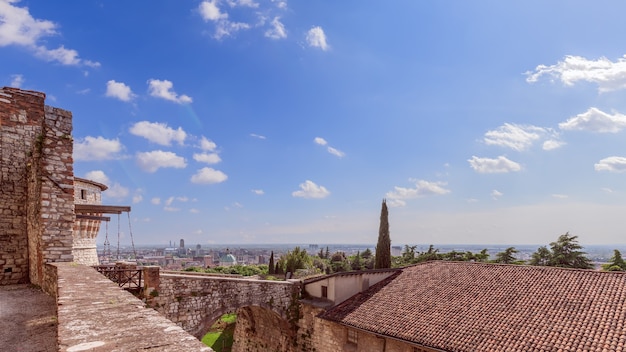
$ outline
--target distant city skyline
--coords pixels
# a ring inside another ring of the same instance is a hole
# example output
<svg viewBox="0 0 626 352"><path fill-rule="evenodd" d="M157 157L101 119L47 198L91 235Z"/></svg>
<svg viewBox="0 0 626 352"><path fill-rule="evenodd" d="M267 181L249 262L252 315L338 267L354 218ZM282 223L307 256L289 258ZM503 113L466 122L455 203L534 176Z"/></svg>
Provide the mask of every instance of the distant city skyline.
<svg viewBox="0 0 626 352"><path fill-rule="evenodd" d="M403 0L387 4L354 1L212 0L177 2L78 1L66 6L43 0L0 0L0 84L47 93L46 104L73 112L74 175L107 184L103 204L132 206L131 219L113 216L108 231L129 244L131 231L136 244L165 244L180 237L193 244L376 243L382 198L387 200L392 244L548 244L569 230L583 244L626 244L621 220L626 212L626 48L623 43L622 17L626 4L615 0L599 4L581 1L470 2L458 1L419 2ZM104 239L104 225L97 242Z"/></svg>

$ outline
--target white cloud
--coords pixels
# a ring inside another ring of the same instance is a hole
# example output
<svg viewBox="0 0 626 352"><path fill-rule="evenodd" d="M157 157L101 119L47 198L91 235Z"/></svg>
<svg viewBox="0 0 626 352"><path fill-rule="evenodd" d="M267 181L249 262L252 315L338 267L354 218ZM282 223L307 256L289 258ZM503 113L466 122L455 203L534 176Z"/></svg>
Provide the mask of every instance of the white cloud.
<svg viewBox="0 0 626 352"><path fill-rule="evenodd" d="M323 138L319 137L315 137L314 140L315 143L323 146L327 145L327 141Z"/></svg>
<svg viewBox="0 0 626 352"><path fill-rule="evenodd" d="M327 146L327 151L331 154L332 154L340 158L344 157L345 155L345 153L335 148L329 146L328 148Z"/></svg>
<svg viewBox="0 0 626 352"><path fill-rule="evenodd" d="M164 205L166 206L170 206L173 202L175 199L176 198L172 196L170 197L166 200L165 199Z"/></svg>
<svg viewBox="0 0 626 352"><path fill-rule="evenodd" d="M517 163L508 159L504 156L500 156L496 159L488 158L481 158L474 156L467 161L471 164L470 165L476 172L481 173L504 173L520 171L522 167Z"/></svg>
<svg viewBox="0 0 626 352"><path fill-rule="evenodd" d="M180 211L180 208L170 207L167 206L162 209L169 212L176 212Z"/></svg>
<svg viewBox="0 0 626 352"><path fill-rule="evenodd" d="M392 201L388 206L397 207L406 205L406 201L404 200L436 195L444 195L452 191L443 187L447 185L445 182L433 182L422 180L410 180L416 183L414 188L408 188L395 186L393 191L387 192L385 197Z"/></svg>
<svg viewBox="0 0 626 352"><path fill-rule="evenodd" d="M280 22L280 17L275 17L271 22L271 28L269 29L265 32L265 36L272 39L282 39L287 37L286 28L285 30L284 24Z"/></svg>
<svg viewBox="0 0 626 352"><path fill-rule="evenodd" d="M160 98L180 104L190 103L192 102L192 98L186 95L179 95L172 90L173 84L171 81L165 80L150 79L147 82L149 86L149 94L154 97Z"/></svg>
<svg viewBox="0 0 626 352"><path fill-rule="evenodd" d="M270 0L274 3L276 3L276 7L280 9L286 9L287 7L287 1L279 0Z"/></svg>
<svg viewBox="0 0 626 352"><path fill-rule="evenodd" d="M159 205L161 203L161 199L158 197L154 197L151 199L151 203L155 205Z"/></svg>
<svg viewBox="0 0 626 352"><path fill-rule="evenodd" d="M315 137L314 139L314 143L315 143L322 146L327 146L327 150L329 153L341 158L345 156L345 153L333 147L329 146L327 141L323 138L319 137Z"/></svg>
<svg viewBox="0 0 626 352"><path fill-rule="evenodd" d="M19 88L21 88L24 82L24 80L23 75L19 74L13 74L15 75L11 75L11 81L9 85L12 87Z"/></svg>
<svg viewBox="0 0 626 352"><path fill-rule="evenodd" d="M107 175L101 170L92 170L94 171L87 172L85 175L85 179L91 180L108 186L110 183L110 181Z"/></svg>
<svg viewBox="0 0 626 352"><path fill-rule="evenodd" d="M547 151L557 149L565 145L565 142L558 140L548 140L543 143L542 149Z"/></svg>
<svg viewBox="0 0 626 352"><path fill-rule="evenodd" d="M200 4L198 9L204 21L217 21L221 19L225 19L228 18L228 14L221 12L217 5L217 0L213 0L211 1L202 1Z"/></svg>
<svg viewBox="0 0 626 352"><path fill-rule="evenodd" d="M264 140L267 138L265 136L252 133L251 132L250 136L256 138Z"/></svg>
<svg viewBox="0 0 626 352"><path fill-rule="evenodd" d="M318 26L312 28L307 32L306 36L306 40L309 46L314 47L320 48L321 50L326 51L330 48L327 43L326 36L322 28Z"/></svg>
<svg viewBox="0 0 626 352"><path fill-rule="evenodd" d="M626 127L626 115L618 113L610 114L604 112L594 107L591 107L585 112L572 117L566 121L558 124L560 129L567 130L578 130L602 133L615 133L619 132Z"/></svg>
<svg viewBox="0 0 626 352"><path fill-rule="evenodd" d="M584 81L594 83L598 85L599 92L606 92L626 88L626 55L614 62L604 57L602 57L597 60L589 60L583 57L577 56L566 56L563 60L552 66L541 65L537 66L534 72L526 72L527 76L527 82L532 83L536 82L543 76L549 76L551 80L560 80L565 86L571 86L580 81Z"/></svg>
<svg viewBox="0 0 626 352"><path fill-rule="evenodd" d="M199 146L202 150L207 151L212 151L216 149L217 145L212 141L203 136L200 142L200 144Z"/></svg>
<svg viewBox="0 0 626 352"><path fill-rule="evenodd" d="M229 6L233 7L242 6L240 7L258 8L259 6L260 5L252 0L227 0Z"/></svg>
<svg viewBox="0 0 626 352"><path fill-rule="evenodd" d="M129 130L131 134L145 138L152 142L159 144L159 145L170 146L173 141L178 142L179 145L183 145L187 135L185 131L180 127L175 130L169 127L165 123L161 123L145 121L140 121L131 126Z"/></svg>
<svg viewBox="0 0 626 352"><path fill-rule="evenodd" d="M57 34L55 30L56 24L50 21L36 19L31 16L27 7L20 8L12 5L15 1L0 1L0 46L17 45L34 47L39 39L45 36L49 36Z"/></svg>
<svg viewBox="0 0 626 352"><path fill-rule="evenodd" d="M250 191L253 191L251 192L257 195L263 195L264 193L265 192L261 189L254 189Z"/></svg>
<svg viewBox="0 0 626 352"><path fill-rule="evenodd" d="M496 200L502 196L504 196L502 195L504 194L499 191L494 189L491 193L490 196L491 194L492 199Z"/></svg>
<svg viewBox="0 0 626 352"><path fill-rule="evenodd" d="M201 212L198 209L192 208L188 210L190 211L188 212L195 214L197 214ZM201 234L201 230L195 230L197 231L195 232L200 231Z"/></svg>
<svg viewBox="0 0 626 352"><path fill-rule="evenodd" d="M0 1L0 47L5 46L13 45L25 47L42 59L49 61L56 61L64 65L83 65L93 67L99 66L99 63L87 60L80 59L76 50L70 49L66 49L63 45L56 49L49 49L40 43L40 38L57 35L59 34L56 30L57 26L54 22L47 20L36 19L32 17L27 7L17 7L12 4L20 1L12 0L7 1Z"/></svg>
<svg viewBox="0 0 626 352"><path fill-rule="evenodd" d="M151 173L156 172L160 168L184 168L187 166L186 162L184 158L179 156L172 152L167 152L159 150L148 152L140 152L136 154L136 158L138 166L144 171Z"/></svg>
<svg viewBox="0 0 626 352"><path fill-rule="evenodd" d="M121 199L126 198L129 194L129 189L123 186L116 182L110 187L105 191L104 195L107 197L117 199Z"/></svg>
<svg viewBox="0 0 626 352"><path fill-rule="evenodd" d="M506 123L495 130L489 131L485 133L484 142L488 145L496 145L510 148L517 151L522 151L527 149L532 146L533 142L538 140L548 132L545 128L529 125L520 125Z"/></svg>
<svg viewBox="0 0 626 352"><path fill-rule="evenodd" d="M217 23L214 38L218 40L226 36L232 36L237 32L244 29L249 29L250 25L246 23L240 22L233 22L222 20Z"/></svg>
<svg viewBox="0 0 626 352"><path fill-rule="evenodd" d="M613 157L604 158L594 165L594 169L597 171L621 172L626 172L626 157L611 156Z"/></svg>
<svg viewBox="0 0 626 352"><path fill-rule="evenodd" d="M132 199L132 203L134 204L141 203L139 202L143 201L143 196L140 194L134 194Z"/></svg>
<svg viewBox="0 0 626 352"><path fill-rule="evenodd" d="M567 199L568 197L567 195L561 194L553 194L551 195L553 198L560 199Z"/></svg>
<svg viewBox="0 0 626 352"><path fill-rule="evenodd" d="M331 194L324 186L319 186L310 180L306 180L305 182L300 184L300 190L292 192L292 197L299 197L309 199L320 199L325 198Z"/></svg>
<svg viewBox="0 0 626 352"><path fill-rule="evenodd" d="M200 4L198 9L201 16L205 22L214 22L216 26L214 37L216 39L220 39L223 37L232 35L238 31L244 29L249 29L250 25L246 23L228 21L228 13L222 12L218 5L218 0L213 0L211 1L202 1Z"/></svg>
<svg viewBox="0 0 626 352"><path fill-rule="evenodd" d="M192 158L198 162L201 162L209 164L216 164L222 161L221 160L221 159L217 153L194 153Z"/></svg>
<svg viewBox="0 0 626 352"><path fill-rule="evenodd" d="M111 140L100 137L94 137L88 136L83 139L79 139L74 142L73 157L75 161L104 160L108 160L120 158L119 153L122 151L123 147L118 139Z"/></svg>
<svg viewBox="0 0 626 352"><path fill-rule="evenodd" d="M214 168L205 167L198 170L191 178L191 183L202 184L211 184L220 183L226 181L228 177L226 174L221 171L213 169Z"/></svg>
<svg viewBox="0 0 626 352"><path fill-rule="evenodd" d="M67 49L63 46L58 47L60 48L54 49L48 49L44 47L38 47L35 53L39 57L49 62L56 61L64 65L78 65L81 63L81 59L78 58L78 51L71 49Z"/></svg>
<svg viewBox="0 0 626 352"><path fill-rule="evenodd" d="M135 98L136 95L132 93L130 87L125 84L121 82L117 82L114 80L108 80L107 85L106 96L116 98L123 101L127 102Z"/></svg>

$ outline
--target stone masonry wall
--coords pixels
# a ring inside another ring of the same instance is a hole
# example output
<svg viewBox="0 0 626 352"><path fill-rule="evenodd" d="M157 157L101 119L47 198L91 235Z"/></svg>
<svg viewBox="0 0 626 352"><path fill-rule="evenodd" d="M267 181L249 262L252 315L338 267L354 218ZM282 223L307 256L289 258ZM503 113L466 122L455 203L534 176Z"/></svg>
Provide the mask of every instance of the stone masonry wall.
<svg viewBox="0 0 626 352"><path fill-rule="evenodd" d="M265 308L286 321L297 319L300 288L299 282L289 282L211 277L161 274L158 283L150 284L151 289L146 291L147 303L163 314L168 318L196 337L200 337L206 333L211 325L223 314L237 311L240 307L255 306Z"/></svg>
<svg viewBox="0 0 626 352"><path fill-rule="evenodd" d="M72 261L72 228L74 221L72 139L72 117L70 112L60 109L44 106L45 94L6 87L0 90L0 276L0 285L31 282L38 285L44 282L43 264L50 262Z"/></svg>
<svg viewBox="0 0 626 352"><path fill-rule="evenodd" d="M294 345L296 330L290 323L276 314L261 307L250 306L241 308L237 311L237 315L232 352L254 352L277 351L312 351L308 349L296 349L297 345Z"/></svg>
<svg viewBox="0 0 626 352"><path fill-rule="evenodd" d="M27 203L29 187L27 170L32 164L32 151L41 133L44 116L44 103L45 95L33 92L16 91L4 88L0 90L0 239L0 284L6 284L25 283L29 282L27 216Z"/></svg>

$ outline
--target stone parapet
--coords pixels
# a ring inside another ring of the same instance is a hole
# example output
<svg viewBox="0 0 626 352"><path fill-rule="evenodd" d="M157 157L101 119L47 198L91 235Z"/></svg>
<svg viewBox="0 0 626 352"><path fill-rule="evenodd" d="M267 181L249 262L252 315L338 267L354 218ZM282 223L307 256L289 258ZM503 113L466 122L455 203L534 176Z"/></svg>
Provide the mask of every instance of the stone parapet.
<svg viewBox="0 0 626 352"><path fill-rule="evenodd" d="M60 352L71 351L122 352L148 350L158 352L214 351L151 308L146 308L143 302L122 289L92 268L74 263L55 263L47 265L56 268L58 280L57 296L58 308L58 347Z"/></svg>

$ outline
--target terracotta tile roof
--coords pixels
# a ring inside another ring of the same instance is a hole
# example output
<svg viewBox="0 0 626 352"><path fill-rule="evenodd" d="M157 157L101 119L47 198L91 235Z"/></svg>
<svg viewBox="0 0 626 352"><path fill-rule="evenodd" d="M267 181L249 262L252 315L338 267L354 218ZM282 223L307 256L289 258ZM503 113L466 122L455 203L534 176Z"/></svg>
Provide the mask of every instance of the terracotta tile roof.
<svg viewBox="0 0 626 352"><path fill-rule="evenodd" d="M385 280L320 315L322 318L375 333L447 351L471 352L490 351L626 351L626 274L622 273L513 265L435 261L404 268L400 273Z"/></svg>

